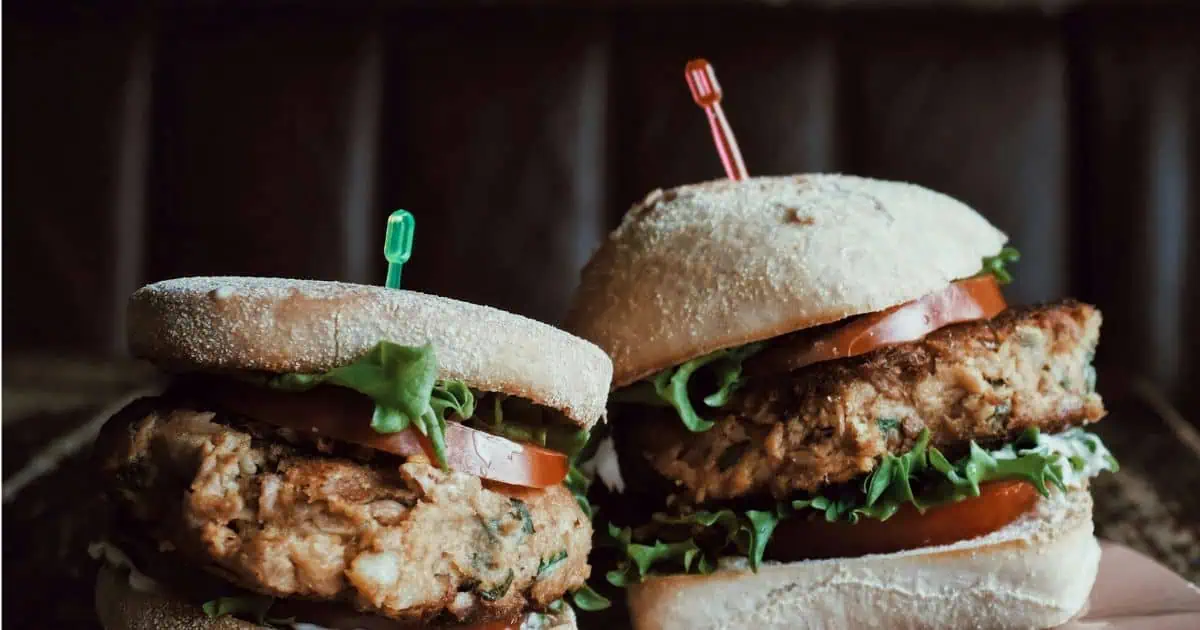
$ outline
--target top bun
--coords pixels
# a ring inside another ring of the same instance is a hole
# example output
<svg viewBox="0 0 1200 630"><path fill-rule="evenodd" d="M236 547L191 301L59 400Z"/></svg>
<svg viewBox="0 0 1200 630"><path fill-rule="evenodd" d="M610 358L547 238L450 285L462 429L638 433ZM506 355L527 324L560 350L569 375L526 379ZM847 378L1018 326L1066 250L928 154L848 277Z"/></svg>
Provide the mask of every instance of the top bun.
<svg viewBox="0 0 1200 630"><path fill-rule="evenodd" d="M743 181L721 180L655 191L632 208L583 269L580 286L566 320L566 329L598 344L614 359L614 387L623 386L667 367L719 350L886 308L917 298L980 271L982 257L996 254L1008 238L968 206L950 197L915 185L842 175L811 174L753 178Z"/></svg>
<svg viewBox="0 0 1200 630"><path fill-rule="evenodd" d="M170 368L316 373L350 363L384 340L412 347L432 343L436 352L439 378L458 379L479 390L514 395L560 411L580 427L591 428L603 412L611 376L611 363L600 348L551 326L493 308L406 290L335 282L247 277L197 277L168 280L146 286L133 293L128 307L128 338L132 354Z"/></svg>

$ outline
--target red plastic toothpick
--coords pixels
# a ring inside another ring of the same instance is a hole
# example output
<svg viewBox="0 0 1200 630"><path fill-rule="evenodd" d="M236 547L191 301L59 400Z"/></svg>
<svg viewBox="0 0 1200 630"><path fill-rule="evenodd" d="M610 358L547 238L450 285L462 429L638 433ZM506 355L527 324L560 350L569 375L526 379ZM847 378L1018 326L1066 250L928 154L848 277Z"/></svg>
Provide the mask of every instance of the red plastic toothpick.
<svg viewBox="0 0 1200 630"><path fill-rule="evenodd" d="M704 109L708 117L715 144L720 158L729 178L735 180L743 180L749 176L735 138L720 104L722 92L711 65L706 59L693 59L685 67L685 75L695 103Z"/></svg>

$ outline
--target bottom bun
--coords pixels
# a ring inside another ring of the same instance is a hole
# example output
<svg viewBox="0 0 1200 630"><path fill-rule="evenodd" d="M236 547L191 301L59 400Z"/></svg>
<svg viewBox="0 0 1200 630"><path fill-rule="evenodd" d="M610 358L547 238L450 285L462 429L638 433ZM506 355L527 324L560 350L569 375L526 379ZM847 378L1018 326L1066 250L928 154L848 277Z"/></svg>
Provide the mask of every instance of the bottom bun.
<svg viewBox="0 0 1200 630"><path fill-rule="evenodd" d="M104 630L259 630L265 628L254 623L227 616L213 618L208 616L198 607L166 594L150 589L132 587L125 571L107 565L100 568L96 590L96 603L99 619ZM536 626L542 630L578 630L574 614L569 606L565 606L563 614L557 616L557 624ZM320 630L320 626L305 624L295 624L297 628L308 630Z"/></svg>
<svg viewBox="0 0 1200 630"><path fill-rule="evenodd" d="M100 568L95 595L99 619L105 630L258 630L259 625L228 616L210 618L197 606L160 592L155 588L133 588L125 570L106 565Z"/></svg>
<svg viewBox="0 0 1200 630"><path fill-rule="evenodd" d="M982 537L943 546L855 558L764 564L756 574L734 563L724 563L715 574L654 577L629 589L629 605L636 630L697 630L714 628L1049 628L1065 622L1082 613L1099 567L1100 549L1093 533L1092 500L1086 489L1042 499L1034 510L1002 529Z"/></svg>

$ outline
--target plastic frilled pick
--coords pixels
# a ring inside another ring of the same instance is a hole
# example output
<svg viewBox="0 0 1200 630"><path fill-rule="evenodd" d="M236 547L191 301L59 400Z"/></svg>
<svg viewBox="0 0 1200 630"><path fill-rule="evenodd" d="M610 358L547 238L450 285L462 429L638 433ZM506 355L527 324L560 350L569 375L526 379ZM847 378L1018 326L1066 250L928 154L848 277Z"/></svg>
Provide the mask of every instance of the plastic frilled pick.
<svg viewBox="0 0 1200 630"><path fill-rule="evenodd" d="M410 259L411 255L415 225L415 219L410 213L404 210L396 210L389 217L386 230L384 251L384 255L388 263L386 287L396 289L400 289L402 267Z"/></svg>
<svg viewBox="0 0 1200 630"><path fill-rule="evenodd" d="M728 177L733 180L743 180L748 178L748 172L734 136L721 106L722 92L711 64L703 59L693 59L685 66L685 76L695 103L704 109L708 117L715 145Z"/></svg>

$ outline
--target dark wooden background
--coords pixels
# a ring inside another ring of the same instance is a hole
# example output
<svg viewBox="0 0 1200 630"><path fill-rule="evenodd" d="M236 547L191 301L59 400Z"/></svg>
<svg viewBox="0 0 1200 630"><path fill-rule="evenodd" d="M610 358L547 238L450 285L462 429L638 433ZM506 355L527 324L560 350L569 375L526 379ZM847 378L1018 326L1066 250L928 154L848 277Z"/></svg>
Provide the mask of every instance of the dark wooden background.
<svg viewBox="0 0 1200 630"><path fill-rule="evenodd" d="M1096 480L1097 533L1148 553L1193 580L1200 579L1200 413L1200 332L1200 36L1200 7L1192 2L1031 0L790 0L725 2L304 2L279 0L140 2L12 0L4 6L3 323L4 625L93 628L91 564L82 552L103 521L87 446L114 402L152 380L149 369L123 360L123 309L127 295L146 281L191 274L268 274L381 283L383 218L400 206L418 216L416 251L404 275L407 287L488 303L554 323L563 313L582 263L627 207L652 188L722 176L703 116L691 102L681 74L688 57L707 56L726 88L726 109L752 174L836 171L910 180L961 197L1007 231L1024 254L1009 292L1014 301L1042 301L1069 294L1100 304L1105 314L1100 387L1113 412L1099 429L1124 464L1121 473Z"/></svg>
<svg viewBox="0 0 1200 630"><path fill-rule="evenodd" d="M1020 302L1072 295L1099 303L1107 317L1101 361L1152 379L1179 402L1196 388L1200 275L1198 194L1194 183L1200 167L1200 13L1188 2L787 2L393 3L241 2L101 3L12 1L5 7L4 200L4 353L120 354L124 298L141 283L184 274L268 274L375 282L382 280L381 233L386 213L403 206L418 216L417 249L406 276L408 286L499 306L551 322L561 317L581 265L606 229L648 189L721 176L703 116L690 101L681 70L689 56L712 59L727 92L727 110L752 173L839 171L916 181L965 199L1008 232L1025 255L1010 293Z"/></svg>

